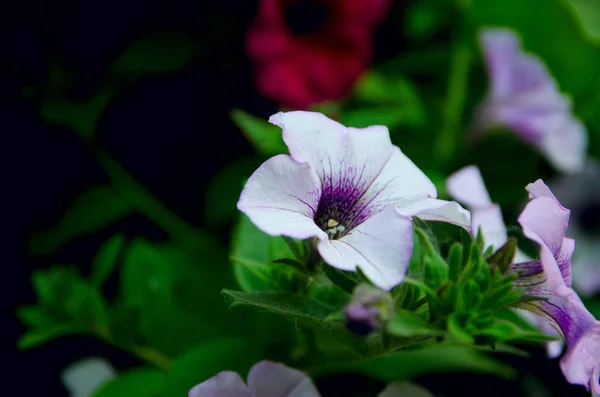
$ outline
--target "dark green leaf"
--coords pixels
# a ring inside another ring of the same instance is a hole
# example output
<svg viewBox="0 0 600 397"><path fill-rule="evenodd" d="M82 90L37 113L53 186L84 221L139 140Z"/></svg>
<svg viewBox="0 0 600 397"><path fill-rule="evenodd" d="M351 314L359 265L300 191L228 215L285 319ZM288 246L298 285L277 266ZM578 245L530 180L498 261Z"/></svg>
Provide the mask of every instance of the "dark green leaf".
<svg viewBox="0 0 600 397"><path fill-rule="evenodd" d="M440 332L428 326L423 319L413 313L405 310L402 310L394 314L387 324L387 330L390 334L401 337L420 336L434 336L441 333Z"/></svg>
<svg viewBox="0 0 600 397"><path fill-rule="evenodd" d="M94 285L101 286L113 271L118 262L119 253L120 255L126 242L125 236L121 234L116 234L107 241L104 244L97 253L92 264L92 271L90 279Z"/></svg>
<svg viewBox="0 0 600 397"><path fill-rule="evenodd" d="M497 266L500 270L501 273L505 273L512 262L517 249L517 241L514 237L510 237L508 241L486 260L490 266Z"/></svg>
<svg viewBox="0 0 600 397"><path fill-rule="evenodd" d="M287 153L287 148L283 141L281 128L271 124L266 120L261 119L247 113L239 109L235 109L231 111L231 118L239 128L258 153L266 156L270 156L278 154Z"/></svg>
<svg viewBox="0 0 600 397"><path fill-rule="evenodd" d="M78 329L68 324L57 324L55 325L48 325L41 328L37 328L29 330L18 339L17 346L19 349L24 350L32 348L45 343L62 336L74 333L81 332L81 329Z"/></svg>
<svg viewBox="0 0 600 397"><path fill-rule="evenodd" d="M172 72L183 68L201 49L200 44L189 37L181 34L169 33L171 34L153 35L141 37L134 41L124 50L122 55L114 62L110 69L111 73L140 75L138 74Z"/></svg>
<svg viewBox="0 0 600 397"><path fill-rule="evenodd" d="M100 387L100 389L94 392L92 397L162 397L165 390L164 384L165 380L165 372L155 369L137 368L120 374L116 379L112 380Z"/></svg>
<svg viewBox="0 0 600 397"><path fill-rule="evenodd" d="M29 251L35 255L44 255L52 252L67 242L75 238L98 230L106 227L117 220L132 213L133 209L128 203L111 188L107 186L98 186L83 194L75 200L59 223L52 229L34 234L29 241Z"/></svg>
<svg viewBox="0 0 600 397"><path fill-rule="evenodd" d="M572 7L584 31L590 39L600 44L600 3L596 0L566 0L566 4Z"/></svg>
<svg viewBox="0 0 600 397"><path fill-rule="evenodd" d="M49 324L53 323L53 319L49 315L42 306L26 306L17 308L16 314L19 319L25 324L30 327L40 327Z"/></svg>

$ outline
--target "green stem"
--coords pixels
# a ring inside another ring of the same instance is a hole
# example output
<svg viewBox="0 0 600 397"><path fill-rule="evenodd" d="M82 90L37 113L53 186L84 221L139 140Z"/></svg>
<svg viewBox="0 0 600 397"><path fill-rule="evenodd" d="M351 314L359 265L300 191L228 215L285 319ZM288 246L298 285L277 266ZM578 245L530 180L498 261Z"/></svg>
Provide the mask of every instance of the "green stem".
<svg viewBox="0 0 600 397"><path fill-rule="evenodd" d="M443 124L441 128L436 142L437 148L436 152L440 157L440 161L445 165L453 158L463 136L463 132L461 126L461 121L464 108L468 84L472 53L468 45L461 36L457 41L451 57L446 101L443 113Z"/></svg>
<svg viewBox="0 0 600 397"><path fill-rule="evenodd" d="M101 164L107 173L112 183L113 187L123 195L125 199L135 206L142 213L168 233L172 239L181 243L187 247L193 248L194 242L203 237L200 231L184 221L174 213L167 208L125 171L121 165L105 151L101 149L96 149L96 153Z"/></svg>
<svg viewBox="0 0 600 397"><path fill-rule="evenodd" d="M160 368L164 369L168 369L171 367L173 359L152 347L137 345L122 345L116 342L110 333L108 329L101 327L92 327L91 331L91 335L98 338L108 344L112 346L116 347Z"/></svg>

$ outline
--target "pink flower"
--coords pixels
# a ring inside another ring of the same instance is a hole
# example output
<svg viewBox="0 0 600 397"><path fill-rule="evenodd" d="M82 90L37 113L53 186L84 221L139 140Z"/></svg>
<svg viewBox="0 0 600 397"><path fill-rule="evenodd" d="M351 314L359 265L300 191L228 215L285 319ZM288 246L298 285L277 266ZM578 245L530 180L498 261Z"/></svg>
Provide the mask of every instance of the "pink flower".
<svg viewBox="0 0 600 397"><path fill-rule="evenodd" d="M283 107L299 109L306 109L310 104L331 100L336 100L347 94L356 80L370 61L372 50L372 30L384 17L390 4L390 0L371 0L367 2L360 0L260 0L258 14L247 35L246 45L247 53L254 64L256 84L262 93Z"/></svg>

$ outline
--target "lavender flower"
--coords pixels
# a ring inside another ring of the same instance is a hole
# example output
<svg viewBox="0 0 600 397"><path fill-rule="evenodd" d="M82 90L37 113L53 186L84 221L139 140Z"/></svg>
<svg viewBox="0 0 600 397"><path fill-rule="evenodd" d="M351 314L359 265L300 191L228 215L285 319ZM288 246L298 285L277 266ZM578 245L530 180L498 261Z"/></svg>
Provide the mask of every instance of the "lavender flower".
<svg viewBox="0 0 600 397"><path fill-rule="evenodd" d="M247 386L236 372L224 371L191 389L188 397L211 397L215 396L226 397L319 397L319 393L310 379L305 373L285 366L281 364L268 361L261 361L252 367L248 375Z"/></svg>
<svg viewBox="0 0 600 397"><path fill-rule="evenodd" d="M248 180L238 203L238 209L246 214L255 225L270 236L282 235L300 239L314 238L319 253L327 264L342 270L352 271L359 267L377 286L389 290L403 280L409 262L413 245L411 217L416 216L426 220L438 220L468 226L470 214L456 203L436 199L437 193L433 183L390 140L387 127L375 126L362 129L348 128L318 113L297 111L273 115L269 121L283 128L283 137L291 155L278 155L264 162Z"/></svg>
<svg viewBox="0 0 600 397"><path fill-rule="evenodd" d="M360 336L365 336L379 329L382 322L388 317L391 310L392 303L390 295L383 291L368 285L362 284L357 287L353 295L353 298L350 304L346 306L344 312L346 319L346 326L348 330Z"/></svg>
<svg viewBox="0 0 600 397"><path fill-rule="evenodd" d="M537 148L558 170L569 173L581 170L583 166L588 143L586 130L582 123L571 115L571 101L559 92L554 80L541 60L533 55L524 53L521 49L519 39L513 31L505 29L486 29L481 32L479 37L487 66L491 85L490 90L475 116L473 125L475 132L479 133L495 125L503 125L514 131L521 139Z"/></svg>
<svg viewBox="0 0 600 397"><path fill-rule="evenodd" d="M591 296L600 291L600 241L600 164L596 161L589 158L582 172L574 175L564 176L550 185L551 189L562 204L571 209L571 216L568 230L568 234L577 241L577 250L574 254L572 262L572 275L574 288L582 295Z"/></svg>
<svg viewBox="0 0 600 397"><path fill-rule="evenodd" d="M545 299L520 303L519 307L530 311L545 322L540 324L543 332L552 327L550 334L557 334L563 337L567 347L567 351L561 360L561 369L569 382L586 386L595 393L600 393L599 377L600 373L600 323L587 310L579 297L571 287L571 258L575 245L574 240L564 237L568 226L570 212L561 205L543 181L539 180L527 186L531 200L518 219L526 236L540 245L540 260L525 258L510 265L507 274L516 273L520 276L515 281L515 286L524 289L524 295L546 298ZM492 221L481 229L487 239L486 232L492 231L492 239L505 238L506 234L501 217L479 218L477 212L489 208L486 201L481 199L483 191L489 199L477 168L469 167L458 172L449 178L448 185L450 192L460 200L482 205L473 210L473 220ZM561 347L556 341L548 345L549 354L556 357L560 354ZM474 198L469 197L469 192L473 194Z"/></svg>
<svg viewBox="0 0 600 397"><path fill-rule="evenodd" d="M314 397L321 397L310 378L304 373L298 370L290 368L281 364L268 361L261 361L251 368L246 385L237 372L223 371L191 389L188 397ZM419 397L432 397L429 392L420 387L407 382L395 382L387 386L378 397L400 397L404 396Z"/></svg>

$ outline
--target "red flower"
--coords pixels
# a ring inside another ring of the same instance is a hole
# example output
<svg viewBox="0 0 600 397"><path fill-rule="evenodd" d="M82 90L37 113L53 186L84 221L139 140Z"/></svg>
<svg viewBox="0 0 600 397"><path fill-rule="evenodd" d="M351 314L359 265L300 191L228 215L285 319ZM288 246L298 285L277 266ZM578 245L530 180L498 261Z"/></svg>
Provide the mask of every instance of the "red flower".
<svg viewBox="0 0 600 397"><path fill-rule="evenodd" d="M246 44L248 55L254 63L256 84L262 93L282 106L299 109L306 109L310 104L342 98L349 91L370 60L372 53L371 35L374 28L384 17L390 4L390 0L260 0L258 15L248 32Z"/></svg>

